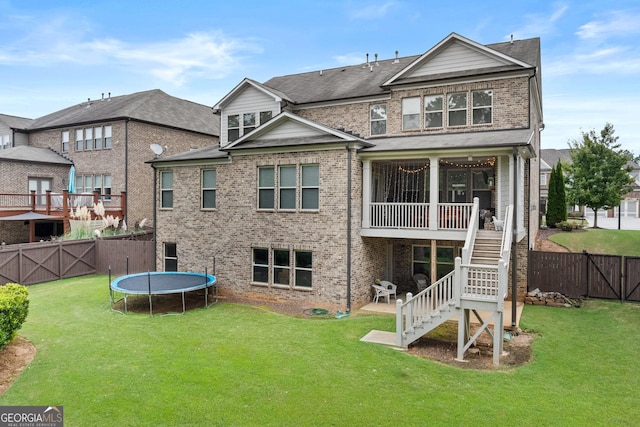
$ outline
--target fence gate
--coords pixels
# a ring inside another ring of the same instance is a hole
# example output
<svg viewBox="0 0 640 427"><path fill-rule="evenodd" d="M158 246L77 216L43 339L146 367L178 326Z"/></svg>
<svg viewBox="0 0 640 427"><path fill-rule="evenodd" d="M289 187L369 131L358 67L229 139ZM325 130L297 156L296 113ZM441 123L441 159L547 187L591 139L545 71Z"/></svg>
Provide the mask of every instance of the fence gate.
<svg viewBox="0 0 640 427"><path fill-rule="evenodd" d="M633 301L640 301L640 257L635 257L611 255L600 255L585 253L573 253L529 251L528 280L528 289L532 290L537 288L544 292L559 292L571 298L587 297L607 299L615 299Z"/></svg>

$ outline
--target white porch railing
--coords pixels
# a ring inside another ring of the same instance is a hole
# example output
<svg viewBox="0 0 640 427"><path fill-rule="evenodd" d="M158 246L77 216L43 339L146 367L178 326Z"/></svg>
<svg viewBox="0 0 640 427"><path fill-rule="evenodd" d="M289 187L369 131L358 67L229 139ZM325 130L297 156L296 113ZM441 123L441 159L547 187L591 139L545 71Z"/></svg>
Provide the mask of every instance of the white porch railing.
<svg viewBox="0 0 640 427"><path fill-rule="evenodd" d="M385 203L375 202L370 204L370 228L416 229L430 229L429 215L431 207L430 203ZM472 219L473 203L437 203L437 229L454 231L467 229Z"/></svg>

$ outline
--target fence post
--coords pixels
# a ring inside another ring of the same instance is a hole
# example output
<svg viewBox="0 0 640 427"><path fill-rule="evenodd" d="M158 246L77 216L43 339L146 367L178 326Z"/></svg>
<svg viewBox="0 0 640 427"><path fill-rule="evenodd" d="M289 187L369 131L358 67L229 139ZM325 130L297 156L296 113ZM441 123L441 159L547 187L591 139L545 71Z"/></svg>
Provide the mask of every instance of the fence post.
<svg viewBox="0 0 640 427"><path fill-rule="evenodd" d="M590 285L589 264L589 253L585 250L583 250L583 254L585 255L585 268L586 288L586 298L590 297Z"/></svg>

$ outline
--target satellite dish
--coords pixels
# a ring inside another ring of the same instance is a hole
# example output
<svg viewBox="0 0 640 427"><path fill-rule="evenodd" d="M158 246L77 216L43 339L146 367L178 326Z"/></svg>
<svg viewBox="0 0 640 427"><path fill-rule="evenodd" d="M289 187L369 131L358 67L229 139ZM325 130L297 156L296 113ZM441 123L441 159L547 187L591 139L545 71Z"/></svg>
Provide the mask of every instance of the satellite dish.
<svg viewBox="0 0 640 427"><path fill-rule="evenodd" d="M151 143L150 148L155 155L157 156L161 155L163 151L163 147L161 145L157 144L152 144Z"/></svg>

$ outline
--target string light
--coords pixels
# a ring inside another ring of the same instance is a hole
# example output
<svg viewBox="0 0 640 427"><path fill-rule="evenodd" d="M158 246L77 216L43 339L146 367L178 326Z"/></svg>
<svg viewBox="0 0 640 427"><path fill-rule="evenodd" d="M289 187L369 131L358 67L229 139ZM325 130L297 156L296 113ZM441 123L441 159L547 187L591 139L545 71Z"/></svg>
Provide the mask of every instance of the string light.
<svg viewBox="0 0 640 427"><path fill-rule="evenodd" d="M496 160L495 156L490 158L472 163L459 163L440 159L440 163L445 165L450 166L461 168L476 168L486 166L494 167Z"/></svg>
<svg viewBox="0 0 640 427"><path fill-rule="evenodd" d="M405 169L404 167L400 166L398 166L398 170L405 173L416 174L414 173L419 173L429 168L431 164L427 163L425 165L417 169Z"/></svg>

